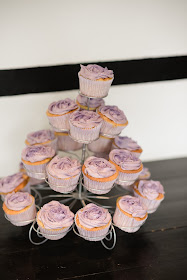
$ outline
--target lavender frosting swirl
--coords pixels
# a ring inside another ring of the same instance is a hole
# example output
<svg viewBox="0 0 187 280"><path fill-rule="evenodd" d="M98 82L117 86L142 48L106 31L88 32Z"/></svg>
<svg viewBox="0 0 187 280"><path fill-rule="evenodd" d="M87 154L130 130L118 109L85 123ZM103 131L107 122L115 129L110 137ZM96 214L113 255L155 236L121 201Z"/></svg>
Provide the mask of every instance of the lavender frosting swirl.
<svg viewBox="0 0 187 280"><path fill-rule="evenodd" d="M26 161L33 162L31 163L36 162L44 160L48 158L52 158L55 154L55 150L49 146L37 145L39 146L29 146L24 148L22 152L22 159Z"/></svg>
<svg viewBox="0 0 187 280"><path fill-rule="evenodd" d="M89 107L92 108L98 108L100 106L105 104L104 100L101 98L89 98ZM84 96L81 96L80 93L77 97L77 101L83 106L88 106L88 98Z"/></svg>
<svg viewBox="0 0 187 280"><path fill-rule="evenodd" d="M111 120L118 124L125 124L127 121L127 119L123 111L118 108L117 106L113 106L107 105L108 106L103 105L98 108L98 109L102 114Z"/></svg>
<svg viewBox="0 0 187 280"><path fill-rule="evenodd" d="M80 224L85 227L91 229L97 227L101 227L107 225L111 219L111 216L107 209L105 209L96 205L92 203L90 203L83 208L78 211L77 213L79 220Z"/></svg>
<svg viewBox="0 0 187 280"><path fill-rule="evenodd" d="M87 158L84 164L86 168L85 169L85 173L95 178L106 178L111 176L115 174L116 173L116 169L114 165L112 164L107 160L103 158L99 158L92 156L88 158Z"/></svg>
<svg viewBox="0 0 187 280"><path fill-rule="evenodd" d="M77 111L71 114L70 118L70 122L75 126L81 128L92 128L97 126L102 123L102 119L97 113L90 111L83 110L81 111Z"/></svg>
<svg viewBox="0 0 187 280"><path fill-rule="evenodd" d="M138 170L141 166L141 160L132 153L127 150L119 149L115 149L111 151L109 155L110 160L119 166L124 170Z"/></svg>
<svg viewBox="0 0 187 280"><path fill-rule="evenodd" d="M136 217L143 218L146 214L146 207L141 203L139 198L130 196L131 195L125 195L127 196L123 196L119 201L119 205L122 210L133 216L131 217Z"/></svg>
<svg viewBox="0 0 187 280"><path fill-rule="evenodd" d="M66 98L66 99L51 103L48 108L48 111L52 114L64 114L76 109L78 109L78 106L75 101L70 99L71 98Z"/></svg>
<svg viewBox="0 0 187 280"><path fill-rule="evenodd" d="M45 142L52 140L56 139L55 138L54 132L50 130L38 130L40 131L36 131L28 134L27 136L27 140L31 146L32 145L37 144Z"/></svg>
<svg viewBox="0 0 187 280"><path fill-rule="evenodd" d="M147 180L140 180L137 188L141 195L149 199L149 200L153 200L157 198L159 195L160 194L164 194L164 189L160 182L159 181Z"/></svg>
<svg viewBox="0 0 187 280"><path fill-rule="evenodd" d="M94 80L110 78L111 80L114 76L113 71L108 69L107 67L104 68L98 65L94 64L90 64L86 66L82 65L80 65L81 67L81 71L80 69L79 75L87 79Z"/></svg>
<svg viewBox="0 0 187 280"><path fill-rule="evenodd" d="M33 200L33 198L29 193L25 192L14 192L7 195L6 195L5 200L5 204L9 210L19 211L23 209L32 204Z"/></svg>
<svg viewBox="0 0 187 280"><path fill-rule="evenodd" d="M60 158L57 154L57 156L53 158L50 162L47 167L47 169L50 174L51 175L58 178L66 178L73 177L81 174L81 167L80 162L76 159L72 159L68 157L66 157Z"/></svg>
<svg viewBox="0 0 187 280"><path fill-rule="evenodd" d="M22 172L17 172L19 173L16 173L12 175L5 177L1 179L0 180L0 192L7 193L12 191L24 181L23 174Z"/></svg>
<svg viewBox="0 0 187 280"><path fill-rule="evenodd" d="M69 207L62 204L57 201L51 201L43 206L40 210L38 214L38 218L43 224L46 229L60 229L64 227L70 227L73 223L74 218L74 214L70 211Z"/></svg>
<svg viewBox="0 0 187 280"><path fill-rule="evenodd" d="M115 137L114 143L116 144L118 148L122 149L126 149L130 151L133 151L141 149L141 148L137 143L137 142L133 140L133 139L126 136L119 136Z"/></svg>

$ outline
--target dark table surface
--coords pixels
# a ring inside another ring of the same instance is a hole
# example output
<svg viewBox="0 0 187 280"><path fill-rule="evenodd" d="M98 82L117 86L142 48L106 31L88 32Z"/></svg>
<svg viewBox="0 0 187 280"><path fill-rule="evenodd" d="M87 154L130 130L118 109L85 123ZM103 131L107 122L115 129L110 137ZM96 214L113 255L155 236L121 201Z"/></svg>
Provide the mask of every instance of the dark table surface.
<svg viewBox="0 0 187 280"><path fill-rule="evenodd" d="M187 273L187 164L187 158L176 159L150 162L144 165L150 168L152 180L160 180L166 190L165 199L155 213L150 214L146 222L139 231L133 234L129 234L116 229L117 237L117 243L115 247L111 252L102 247L101 242L88 242L77 236L72 231L63 239L56 241L50 241L40 246L35 246L30 243L28 237L29 226L21 227L16 227L10 224L4 217L3 211L0 211L0 220L1 224L0 233L0 280L11 279L25 280L34 279L97 279L144 279L177 279ZM77 204L73 210L75 211L81 206ZM112 191L116 193L117 189Z"/></svg>

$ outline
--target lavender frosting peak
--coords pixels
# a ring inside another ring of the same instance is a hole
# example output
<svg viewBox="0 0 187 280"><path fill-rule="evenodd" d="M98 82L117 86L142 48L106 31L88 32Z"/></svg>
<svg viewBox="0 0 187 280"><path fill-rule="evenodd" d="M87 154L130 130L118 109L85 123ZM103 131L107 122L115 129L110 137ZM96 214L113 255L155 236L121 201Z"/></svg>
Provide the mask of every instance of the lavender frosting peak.
<svg viewBox="0 0 187 280"><path fill-rule="evenodd" d="M75 101L70 99L71 98L66 98L66 99L51 103L48 108L48 111L52 114L64 114L76 109L78 109L78 106Z"/></svg>
<svg viewBox="0 0 187 280"><path fill-rule="evenodd" d="M48 158L52 158L55 154L55 150L52 147L48 146L38 145L36 146L29 146L23 149L22 154L22 159L34 163L32 162L36 162L44 160Z"/></svg>
<svg viewBox="0 0 187 280"><path fill-rule="evenodd" d="M92 156L88 158L87 158L84 164L86 168L85 169L85 173L95 178L106 178L111 176L115 174L116 173L116 169L114 165L112 164L107 160L103 158L99 158Z"/></svg>
<svg viewBox="0 0 187 280"><path fill-rule="evenodd" d="M100 106L105 104L104 100L101 98L89 98L89 107L92 108L98 108ZM81 96L80 93L77 97L77 101L81 104L80 105L84 106L88 106L88 98L84 96Z"/></svg>
<svg viewBox="0 0 187 280"><path fill-rule="evenodd" d="M126 136L118 136L116 137L115 138L114 143L121 149L126 149L130 151L138 150L142 148L137 144L137 142L133 140L133 139Z"/></svg>
<svg viewBox="0 0 187 280"><path fill-rule="evenodd" d="M69 227L73 224L74 216L73 212L70 211L69 207L62 204L57 201L51 201L43 206L39 212L38 214L38 218L43 224L46 229L60 229L64 227Z"/></svg>
<svg viewBox="0 0 187 280"><path fill-rule="evenodd" d="M160 182L159 181L147 180L140 180L137 189L139 190L140 194L149 199L149 200L153 200L157 198L159 195L160 194L164 194L164 189Z"/></svg>
<svg viewBox="0 0 187 280"><path fill-rule="evenodd" d="M117 106L113 106L107 105L108 106L103 105L98 108L98 109L101 113L102 114L111 120L118 124L125 124L127 121L127 119L123 111L118 108Z"/></svg>
<svg viewBox="0 0 187 280"><path fill-rule="evenodd" d="M98 65L94 64L90 64L86 66L82 65L80 65L81 67L81 71L80 69L79 75L80 75L85 78L92 80L96 80L100 79L111 78L111 80L114 76L113 71L108 69L107 67L104 68Z"/></svg>
<svg viewBox="0 0 187 280"><path fill-rule="evenodd" d="M32 132L27 135L27 140L31 146L32 145L42 143L47 141L54 140L55 138L54 132L50 130L41 130L33 132Z"/></svg>
<svg viewBox="0 0 187 280"><path fill-rule="evenodd" d="M131 195L125 195L127 196L123 196L119 201L120 208L124 211L132 215L132 217L136 217L143 218L146 214L146 208L141 202L139 198L130 196Z"/></svg>
<svg viewBox="0 0 187 280"><path fill-rule="evenodd" d="M132 153L127 150L119 149L115 149L111 151L109 155L110 160L119 166L124 170L138 170L141 166L141 160Z"/></svg>
<svg viewBox="0 0 187 280"><path fill-rule="evenodd" d="M87 228L92 228L106 226L109 222L111 220L111 216L107 209L105 209L96 205L92 203L90 203L83 208L78 211L77 214L81 225Z"/></svg>
<svg viewBox="0 0 187 280"><path fill-rule="evenodd" d="M90 111L83 110L81 111L77 111L71 114L70 119L70 121L74 126L82 128L92 128L97 126L102 123L102 119L97 113Z"/></svg>
<svg viewBox="0 0 187 280"><path fill-rule="evenodd" d="M7 195L6 195L5 200L5 204L9 210L19 211L23 209L32 204L33 198L29 193L25 192L14 192Z"/></svg>
<svg viewBox="0 0 187 280"><path fill-rule="evenodd" d="M23 174L22 172L17 172L19 173L16 173L12 175L5 177L1 179L0 180L0 192L7 193L12 191L24 181Z"/></svg>

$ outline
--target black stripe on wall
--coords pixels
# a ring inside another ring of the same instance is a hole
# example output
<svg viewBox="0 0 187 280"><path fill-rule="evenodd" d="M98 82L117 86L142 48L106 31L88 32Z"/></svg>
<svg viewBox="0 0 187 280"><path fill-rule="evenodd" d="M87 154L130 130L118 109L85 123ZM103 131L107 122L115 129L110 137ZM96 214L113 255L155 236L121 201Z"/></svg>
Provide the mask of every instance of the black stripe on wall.
<svg viewBox="0 0 187 280"><path fill-rule="evenodd" d="M44 67L28 68L22 69L0 70L0 94L1 96L43 92L60 91L75 89L79 89L78 76L77 74L80 68L80 64L71 64L69 65L65 65ZM104 62L89 62L105 66L114 71L115 78L113 84L114 85L129 84L168 80L181 79L187 78L187 56L182 56L178 57L173 57L155 58L135 60Z"/></svg>

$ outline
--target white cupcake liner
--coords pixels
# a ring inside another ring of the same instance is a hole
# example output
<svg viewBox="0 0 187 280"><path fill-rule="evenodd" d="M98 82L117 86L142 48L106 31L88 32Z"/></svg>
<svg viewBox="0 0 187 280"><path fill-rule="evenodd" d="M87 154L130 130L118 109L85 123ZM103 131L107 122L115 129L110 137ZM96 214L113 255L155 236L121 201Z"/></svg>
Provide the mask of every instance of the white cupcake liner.
<svg viewBox="0 0 187 280"><path fill-rule="evenodd" d="M111 85L113 81L113 79L112 79L105 81L95 81L87 79L78 74L79 78L79 82L80 92L85 95L91 97L103 98L103 97L107 96Z"/></svg>
<svg viewBox="0 0 187 280"><path fill-rule="evenodd" d="M40 232L43 236L44 237L47 239L52 240L58 240L62 238L69 232L71 227L67 227L57 230L47 229L40 226L38 222L38 225Z"/></svg>
<svg viewBox="0 0 187 280"><path fill-rule="evenodd" d="M112 188L113 187L116 180L116 179L111 181L103 182L96 181L89 179L83 172L84 180L84 187L89 191L92 193L97 194L105 194L109 192Z"/></svg>
<svg viewBox="0 0 187 280"><path fill-rule="evenodd" d="M69 128L69 119L72 113L66 113L66 114L59 116L57 116L51 117L47 115L49 122L53 127L55 131L59 131L61 129L67 130L68 132Z"/></svg>
<svg viewBox="0 0 187 280"><path fill-rule="evenodd" d="M108 153L110 152L113 139L114 138L105 138L100 136L98 140L91 142L93 143L88 144L88 149L93 152L98 153Z"/></svg>
<svg viewBox="0 0 187 280"><path fill-rule="evenodd" d="M100 241L105 238L108 233L109 229L111 225L111 223L106 227L102 229L94 230L96 231L92 230L94 231L90 230L87 230L77 225L76 220L77 214L76 212L75 219L75 223L79 233L81 237L85 239L85 240L92 241Z"/></svg>
<svg viewBox="0 0 187 280"><path fill-rule="evenodd" d="M115 136L120 134L121 132L127 125L121 126L115 126L109 122L108 122L103 119L103 122L101 128L101 133Z"/></svg>
<svg viewBox="0 0 187 280"><path fill-rule="evenodd" d="M58 141L58 150L65 151L74 151L78 150L82 148L82 144L75 141L67 134L68 135L57 135Z"/></svg>
<svg viewBox="0 0 187 280"><path fill-rule="evenodd" d="M102 123L101 123L93 128L89 129L85 129L74 126L70 121L70 136L74 139L79 142L79 141L86 142L90 142L96 140L98 137L99 139L99 135Z"/></svg>
<svg viewBox="0 0 187 280"><path fill-rule="evenodd" d="M147 210L148 213L150 214L155 212L160 205L160 204L164 199L165 198L158 200L150 200L145 198L141 196L134 190L134 196L138 197L142 203L146 206Z"/></svg>
<svg viewBox="0 0 187 280"><path fill-rule="evenodd" d="M122 212L120 210L116 205L116 209L113 218L114 225L121 229L121 230L126 232L131 233L138 231L142 224L146 221L147 217L144 220L138 221L134 218L129 217Z"/></svg>
<svg viewBox="0 0 187 280"><path fill-rule="evenodd" d="M66 193L74 191L76 189L80 175L80 174L76 176L66 180L67 179L62 179L56 178L51 175L48 170L46 170L47 172L48 183L51 189L52 189L57 192L64 193Z"/></svg>
<svg viewBox="0 0 187 280"><path fill-rule="evenodd" d="M28 176L36 179L45 179L46 175L46 167L49 162L49 161L46 163L36 165L32 165L26 164L27 163L23 162L24 165Z"/></svg>
<svg viewBox="0 0 187 280"><path fill-rule="evenodd" d="M36 216L36 209L35 202L33 202L31 206L26 210L25 211L18 214L11 215L9 214L5 213L7 218L13 225L18 226L24 226L29 224L33 222Z"/></svg>
<svg viewBox="0 0 187 280"><path fill-rule="evenodd" d="M116 183L123 187L126 187L131 185L135 182L142 170L136 173L127 173L119 171L118 179L117 179Z"/></svg>

